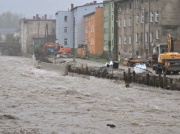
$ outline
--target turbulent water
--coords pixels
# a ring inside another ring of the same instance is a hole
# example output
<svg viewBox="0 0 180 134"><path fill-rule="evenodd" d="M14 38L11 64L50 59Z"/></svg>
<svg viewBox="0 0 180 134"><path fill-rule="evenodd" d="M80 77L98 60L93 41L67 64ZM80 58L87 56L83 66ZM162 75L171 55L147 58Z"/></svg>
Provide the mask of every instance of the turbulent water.
<svg viewBox="0 0 180 134"><path fill-rule="evenodd" d="M139 85L131 84L129 88L125 88L125 85L123 81L119 81L100 79L93 77L67 76L63 76L63 72L59 71L40 69L35 68L33 60L29 58L15 57L2 57L0 59L1 63L0 64L0 133L9 134L88 134L132 134L170 134L171 133L180 134L180 92L176 91L171 91Z"/></svg>

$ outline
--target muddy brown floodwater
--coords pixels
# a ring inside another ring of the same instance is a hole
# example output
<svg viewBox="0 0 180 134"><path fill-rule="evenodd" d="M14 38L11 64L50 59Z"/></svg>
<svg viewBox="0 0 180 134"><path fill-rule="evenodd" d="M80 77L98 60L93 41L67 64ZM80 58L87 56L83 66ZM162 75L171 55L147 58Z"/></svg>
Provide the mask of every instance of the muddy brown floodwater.
<svg viewBox="0 0 180 134"><path fill-rule="evenodd" d="M0 134L79 134L156 134L180 134L180 92L174 91L163 90L159 88L153 88L141 85L131 84L129 88L125 88L124 82L112 80L100 79L93 77L67 76L63 76L63 72L57 71L50 71L42 69L36 69L31 58L15 57L5 57L1 56L0 59L1 63L0 64Z"/></svg>

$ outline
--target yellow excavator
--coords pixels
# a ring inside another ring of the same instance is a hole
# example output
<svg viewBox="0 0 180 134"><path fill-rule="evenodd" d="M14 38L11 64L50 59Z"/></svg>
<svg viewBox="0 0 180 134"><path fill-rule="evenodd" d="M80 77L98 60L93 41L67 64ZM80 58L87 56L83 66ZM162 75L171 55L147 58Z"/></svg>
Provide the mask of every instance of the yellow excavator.
<svg viewBox="0 0 180 134"><path fill-rule="evenodd" d="M175 39L169 34L168 33L167 40L167 44L165 44L157 46L155 50L156 50L157 55L158 59L157 63L153 65L153 70L155 70L156 74L161 74L163 72L167 74L173 73L174 74L178 74L180 71L180 53L178 51L179 47L178 44L175 48Z"/></svg>

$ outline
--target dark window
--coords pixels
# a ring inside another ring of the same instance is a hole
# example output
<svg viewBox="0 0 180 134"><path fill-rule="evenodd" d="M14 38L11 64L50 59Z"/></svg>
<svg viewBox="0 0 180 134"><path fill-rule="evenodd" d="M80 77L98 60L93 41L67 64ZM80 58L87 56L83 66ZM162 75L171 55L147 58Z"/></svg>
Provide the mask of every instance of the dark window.
<svg viewBox="0 0 180 134"><path fill-rule="evenodd" d="M67 27L64 27L64 33L67 33Z"/></svg>
<svg viewBox="0 0 180 134"><path fill-rule="evenodd" d="M68 45L67 40L67 38L64 38L64 45Z"/></svg>
<svg viewBox="0 0 180 134"><path fill-rule="evenodd" d="M64 21L67 21L68 20L68 16L64 16Z"/></svg>

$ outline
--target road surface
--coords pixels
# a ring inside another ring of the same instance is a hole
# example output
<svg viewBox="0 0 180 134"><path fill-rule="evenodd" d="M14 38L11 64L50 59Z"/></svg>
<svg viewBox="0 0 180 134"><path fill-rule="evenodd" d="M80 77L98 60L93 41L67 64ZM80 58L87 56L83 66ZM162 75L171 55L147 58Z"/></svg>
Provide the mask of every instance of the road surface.
<svg viewBox="0 0 180 134"><path fill-rule="evenodd" d="M1 56L0 59L1 62L0 67L0 134L70 134L138 134L180 134L180 92L174 91L163 90L159 88L153 88L141 85L131 84L129 88L125 88L125 85L123 81L119 81L100 79L93 77L71 76L63 76L63 72L56 70L35 69L34 62L31 58L15 57L9 57Z"/></svg>

